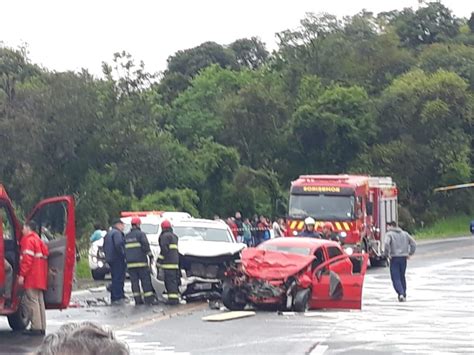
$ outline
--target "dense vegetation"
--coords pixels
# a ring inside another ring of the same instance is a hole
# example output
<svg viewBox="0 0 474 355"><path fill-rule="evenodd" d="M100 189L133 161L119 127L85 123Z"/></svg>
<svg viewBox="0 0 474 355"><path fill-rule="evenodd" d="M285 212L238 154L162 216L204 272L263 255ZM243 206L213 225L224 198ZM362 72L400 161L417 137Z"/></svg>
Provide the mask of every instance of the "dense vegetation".
<svg viewBox="0 0 474 355"><path fill-rule="evenodd" d="M285 214L289 182L301 173L366 173L392 176L400 186L402 215L405 222L427 223L446 213L473 212L474 194L466 189L460 193L434 194L433 187L473 181L474 41L474 15L469 19L456 18L449 9L436 1L416 10L407 9L374 15L366 11L342 20L330 15L307 14L299 28L278 33L278 50L270 54L258 38L237 40L229 45L207 42L169 56L167 70L158 74L149 73L126 52L116 53L111 64L103 64L103 77L97 79L85 70L79 73L49 71L30 62L24 50L0 47L0 177L19 206L30 207L39 197L75 193L81 231L88 231L96 220L105 223L122 209L179 209L203 216L226 215L240 208L244 213Z"/></svg>

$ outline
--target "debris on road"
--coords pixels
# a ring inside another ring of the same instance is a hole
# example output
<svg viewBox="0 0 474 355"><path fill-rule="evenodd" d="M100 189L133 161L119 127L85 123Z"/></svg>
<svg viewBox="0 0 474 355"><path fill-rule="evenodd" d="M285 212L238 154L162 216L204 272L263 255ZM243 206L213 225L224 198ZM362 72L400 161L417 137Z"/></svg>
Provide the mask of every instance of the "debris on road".
<svg viewBox="0 0 474 355"><path fill-rule="evenodd" d="M203 321L216 322L226 321L231 320L249 317L257 315L256 314L256 312L252 311L229 311L231 312L227 312L216 314L215 314L208 316L202 318Z"/></svg>
<svg viewBox="0 0 474 355"><path fill-rule="evenodd" d="M278 313L276 314L283 316L292 316L296 315L296 312L286 311L278 311Z"/></svg>

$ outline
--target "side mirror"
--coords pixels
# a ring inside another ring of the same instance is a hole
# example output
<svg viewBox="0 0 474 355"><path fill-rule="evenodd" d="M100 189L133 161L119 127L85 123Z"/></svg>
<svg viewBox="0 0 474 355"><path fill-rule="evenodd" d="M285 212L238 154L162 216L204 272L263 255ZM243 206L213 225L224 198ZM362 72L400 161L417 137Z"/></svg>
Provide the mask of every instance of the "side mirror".
<svg viewBox="0 0 474 355"><path fill-rule="evenodd" d="M367 215L372 216L373 214L373 202L367 202L366 207L366 209Z"/></svg>

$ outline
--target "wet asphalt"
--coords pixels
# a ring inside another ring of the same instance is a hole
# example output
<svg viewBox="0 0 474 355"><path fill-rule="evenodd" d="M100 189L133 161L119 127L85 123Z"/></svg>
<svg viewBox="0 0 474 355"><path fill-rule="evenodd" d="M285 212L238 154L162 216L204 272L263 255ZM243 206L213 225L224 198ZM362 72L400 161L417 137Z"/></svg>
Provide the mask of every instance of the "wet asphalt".
<svg viewBox="0 0 474 355"><path fill-rule="evenodd" d="M254 317L218 323L202 322L202 317L221 312L210 308L204 303L192 303L175 307L159 306L151 307L127 305L118 307L106 306L107 294L102 286L74 293L72 303L77 307L62 311L47 311L48 332L55 332L61 324L69 322L92 321L111 328L121 340L128 344L133 354L386 354L474 354L474 237L466 237L434 242L420 243L416 254L409 262L407 274L408 298L407 303L399 303L392 288L388 268L373 268L368 271L364 286L363 307L361 311L312 311L305 314L279 315L275 312L258 312ZM34 352L41 340L10 332L5 316L0 321L0 354L22 354Z"/></svg>

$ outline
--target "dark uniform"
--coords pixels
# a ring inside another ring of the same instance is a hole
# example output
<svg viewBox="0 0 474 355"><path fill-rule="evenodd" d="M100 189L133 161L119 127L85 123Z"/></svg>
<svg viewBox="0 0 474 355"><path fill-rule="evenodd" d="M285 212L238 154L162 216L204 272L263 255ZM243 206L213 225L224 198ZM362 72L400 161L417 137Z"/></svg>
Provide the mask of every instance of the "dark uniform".
<svg viewBox="0 0 474 355"><path fill-rule="evenodd" d="M148 258L152 259L152 255L146 234L140 230L139 226L133 226L131 231L125 236L125 251L128 271L131 282L132 290L136 305L143 304L144 302L148 304L153 304L155 300L154 293L152 286L148 261ZM140 282L143 291L140 290Z"/></svg>
<svg viewBox="0 0 474 355"><path fill-rule="evenodd" d="M157 262L157 266L161 268L164 272L164 280L168 298L170 304L179 304L179 289L180 281L179 264L178 241L178 237L173 232L172 228L164 228L159 238L160 252L159 260Z"/></svg>
<svg viewBox="0 0 474 355"><path fill-rule="evenodd" d="M124 247L124 235L122 231L118 229L116 225L122 221L115 221L113 228L108 231L104 238L103 248L107 262L110 266L111 269L112 283L110 291L111 293L111 301L114 303L125 299L124 288L124 284L126 271L126 267Z"/></svg>
<svg viewBox="0 0 474 355"><path fill-rule="evenodd" d="M329 232L328 234L322 233L321 234L321 238L324 239L339 242L339 237L337 233L333 232Z"/></svg>

